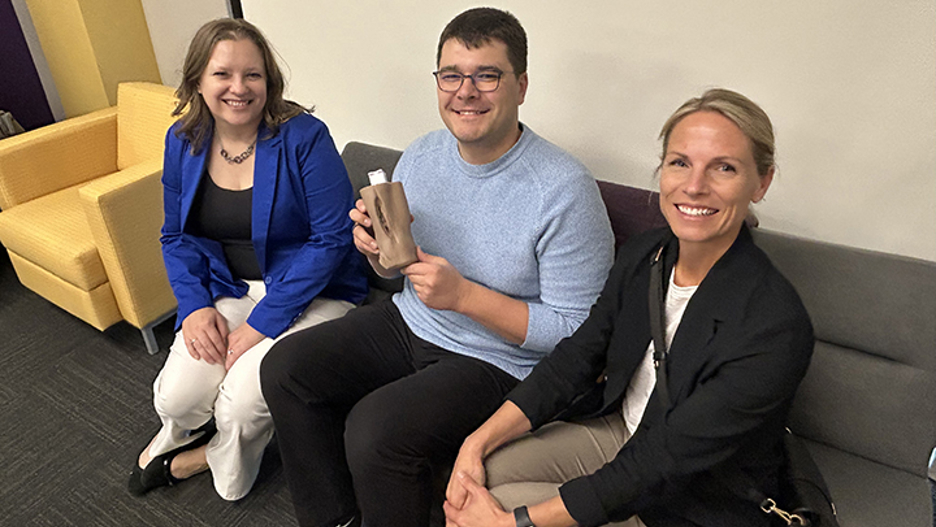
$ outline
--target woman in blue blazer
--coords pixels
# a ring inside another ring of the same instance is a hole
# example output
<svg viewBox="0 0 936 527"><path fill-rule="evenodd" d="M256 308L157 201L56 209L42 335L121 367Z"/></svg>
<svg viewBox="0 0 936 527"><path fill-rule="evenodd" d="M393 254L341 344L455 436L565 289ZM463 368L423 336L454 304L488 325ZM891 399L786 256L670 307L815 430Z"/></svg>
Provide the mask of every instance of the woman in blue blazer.
<svg viewBox="0 0 936 527"><path fill-rule="evenodd" d="M750 203L761 201L772 180L774 143L771 124L765 112L743 95L715 88L681 106L664 125L660 180L660 205L669 227L634 237L622 247L603 291L587 320L507 396L507 402L463 443L449 484L445 509L449 524L459 527L498 526L592 526L615 522L632 527L688 526L741 527L770 525L770 517L745 496L752 487L776 496L785 422L790 403L810 361L814 341L809 318L795 290L755 245L744 222ZM670 352L657 368L651 334L650 276L659 270L661 338Z"/></svg>
<svg viewBox="0 0 936 527"><path fill-rule="evenodd" d="M226 500L238 500L249 491L257 475L263 451L273 433L273 423L260 391L258 370L261 359L277 339L303 328L341 316L366 296L366 280L358 253L354 251L347 211L353 207L353 192L341 159L325 125L297 104L283 99L284 80L266 41L258 29L243 20L219 19L204 25L193 39L185 61L176 114L183 116L167 133L163 177L165 217L161 240L167 273L178 303L177 333L165 365L154 383L154 404L163 426L139 457L128 482L131 493L142 494L158 486L171 485L210 468L217 492Z"/></svg>

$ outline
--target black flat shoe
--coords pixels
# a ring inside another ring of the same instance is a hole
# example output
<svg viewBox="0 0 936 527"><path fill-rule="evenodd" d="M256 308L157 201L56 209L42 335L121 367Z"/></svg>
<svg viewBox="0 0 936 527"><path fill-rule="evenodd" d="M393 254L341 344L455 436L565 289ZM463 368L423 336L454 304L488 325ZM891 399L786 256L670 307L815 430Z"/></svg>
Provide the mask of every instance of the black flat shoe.
<svg viewBox="0 0 936 527"><path fill-rule="evenodd" d="M183 481L171 475L171 462L180 453L198 448L208 443L217 431L212 420L192 432L192 436L203 431L201 436L189 443L171 451L152 458L145 468L141 468L135 463L128 482L128 490L132 495L141 496L154 489L163 486L173 486Z"/></svg>

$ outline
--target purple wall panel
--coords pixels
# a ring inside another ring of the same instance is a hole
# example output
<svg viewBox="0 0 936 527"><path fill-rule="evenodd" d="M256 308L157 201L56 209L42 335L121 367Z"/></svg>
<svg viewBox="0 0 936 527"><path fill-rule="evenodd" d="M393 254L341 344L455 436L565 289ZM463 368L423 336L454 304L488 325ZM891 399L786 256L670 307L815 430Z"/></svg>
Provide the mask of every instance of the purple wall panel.
<svg viewBox="0 0 936 527"><path fill-rule="evenodd" d="M45 95L42 85L16 14L10 0L0 0L0 109L10 111L20 124L28 131L54 122L54 118Z"/></svg>

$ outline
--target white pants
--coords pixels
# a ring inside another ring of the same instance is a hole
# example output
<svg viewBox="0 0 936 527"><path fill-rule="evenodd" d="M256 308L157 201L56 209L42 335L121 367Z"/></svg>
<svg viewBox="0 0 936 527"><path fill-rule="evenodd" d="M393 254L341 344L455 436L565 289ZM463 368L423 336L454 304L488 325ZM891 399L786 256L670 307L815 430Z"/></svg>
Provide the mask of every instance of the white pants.
<svg viewBox="0 0 936 527"><path fill-rule="evenodd" d="M277 340L305 328L343 316L354 305L345 301L316 298L292 326L276 339L266 338L240 356L228 372L223 363L214 365L192 358L188 352L181 331L177 333L164 366L154 383L154 405L163 425L153 441L149 454L154 457L191 442L190 431L203 425L214 415L218 432L207 446L206 455L217 493L226 500L237 500L246 495L256 479L264 450L273 435L273 421L261 392L259 370L262 359ZM215 303L215 307L226 320L231 331L244 323L254 307L266 293L263 281L247 281L250 291L242 298L221 297Z"/></svg>

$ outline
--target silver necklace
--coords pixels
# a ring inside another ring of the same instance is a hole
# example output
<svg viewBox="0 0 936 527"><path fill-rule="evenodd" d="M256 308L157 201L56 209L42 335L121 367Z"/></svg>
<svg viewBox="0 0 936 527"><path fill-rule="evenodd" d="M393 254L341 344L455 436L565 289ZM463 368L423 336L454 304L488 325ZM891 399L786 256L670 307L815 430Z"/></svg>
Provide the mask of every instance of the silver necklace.
<svg viewBox="0 0 936 527"><path fill-rule="evenodd" d="M232 157L226 150L222 145L220 152L221 157L228 163L237 164L241 164L245 160L251 156L254 151L256 143L256 139L252 144L247 147L247 149L240 154Z"/></svg>

